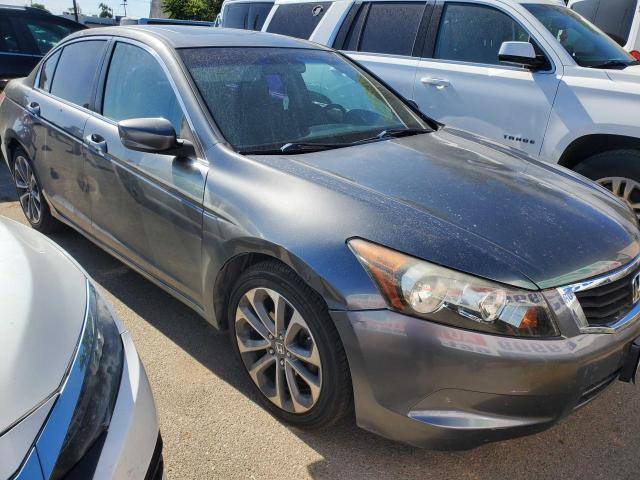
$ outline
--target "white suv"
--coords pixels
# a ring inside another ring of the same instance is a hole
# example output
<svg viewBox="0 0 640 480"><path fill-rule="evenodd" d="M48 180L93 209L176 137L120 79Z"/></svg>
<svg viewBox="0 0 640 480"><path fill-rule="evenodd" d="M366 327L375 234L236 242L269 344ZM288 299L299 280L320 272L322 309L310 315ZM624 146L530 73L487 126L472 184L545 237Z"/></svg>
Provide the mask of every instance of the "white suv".
<svg viewBox="0 0 640 480"><path fill-rule="evenodd" d="M473 132L500 144L520 149L532 156L573 169L597 181L628 201L640 215L640 66L634 58L605 34L558 0L427 0L364 1L340 0L332 2L277 0L264 25L263 31L299 36L340 49L386 81L407 98L415 101L424 112L448 126Z"/></svg>

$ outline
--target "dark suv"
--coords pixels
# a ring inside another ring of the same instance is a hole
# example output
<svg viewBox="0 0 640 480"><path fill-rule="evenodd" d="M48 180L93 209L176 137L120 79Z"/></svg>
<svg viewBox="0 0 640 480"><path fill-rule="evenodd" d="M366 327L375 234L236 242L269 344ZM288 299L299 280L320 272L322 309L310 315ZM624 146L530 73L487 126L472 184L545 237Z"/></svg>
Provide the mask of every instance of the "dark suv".
<svg viewBox="0 0 640 480"><path fill-rule="evenodd" d="M44 10L35 8L4 5L0 5L0 91L9 79L27 76L39 61L52 47L69 34L85 28L82 24L53 15Z"/></svg>

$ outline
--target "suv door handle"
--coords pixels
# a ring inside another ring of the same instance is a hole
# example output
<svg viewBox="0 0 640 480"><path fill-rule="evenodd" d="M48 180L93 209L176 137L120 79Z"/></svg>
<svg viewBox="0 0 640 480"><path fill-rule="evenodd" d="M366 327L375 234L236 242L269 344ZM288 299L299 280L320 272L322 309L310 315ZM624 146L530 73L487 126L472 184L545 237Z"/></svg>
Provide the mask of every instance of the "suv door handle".
<svg viewBox="0 0 640 480"><path fill-rule="evenodd" d="M103 156L107 151L107 143L105 139L101 135L97 134L92 134L85 137L85 141L98 155Z"/></svg>
<svg viewBox="0 0 640 480"><path fill-rule="evenodd" d="M27 111L32 115L37 117L40 116L40 105L36 102L32 102L26 106Z"/></svg>
<svg viewBox="0 0 640 480"><path fill-rule="evenodd" d="M421 79L421 83L425 85L434 86L440 89L446 88L450 86L451 85L450 80L431 77L424 77L422 78Z"/></svg>

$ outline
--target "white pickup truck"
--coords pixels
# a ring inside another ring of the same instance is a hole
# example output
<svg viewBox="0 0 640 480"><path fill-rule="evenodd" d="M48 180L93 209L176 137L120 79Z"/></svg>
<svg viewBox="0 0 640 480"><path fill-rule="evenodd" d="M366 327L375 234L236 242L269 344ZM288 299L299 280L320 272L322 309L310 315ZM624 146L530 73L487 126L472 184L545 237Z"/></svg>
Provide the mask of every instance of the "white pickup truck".
<svg viewBox="0 0 640 480"><path fill-rule="evenodd" d="M394 0L336 1L276 0L263 26L263 31L302 37L342 50L382 78L433 118L449 126L473 132L501 144L520 149L532 156L573 169L597 181L630 203L640 217L640 64L631 55L595 26L557 0Z"/></svg>

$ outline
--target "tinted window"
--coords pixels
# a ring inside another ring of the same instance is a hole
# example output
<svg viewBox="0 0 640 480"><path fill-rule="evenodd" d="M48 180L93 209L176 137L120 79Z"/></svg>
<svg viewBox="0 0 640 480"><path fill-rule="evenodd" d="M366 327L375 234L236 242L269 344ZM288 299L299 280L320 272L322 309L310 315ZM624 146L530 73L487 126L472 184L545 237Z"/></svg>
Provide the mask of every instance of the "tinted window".
<svg viewBox="0 0 640 480"><path fill-rule="evenodd" d="M336 53L318 50L275 48L202 48L179 50L211 113L226 139L239 151L261 151L279 149L290 142L346 144L371 138L387 129L428 128L404 103L377 81Z"/></svg>
<svg viewBox="0 0 640 480"><path fill-rule="evenodd" d="M13 28L8 18L0 18L0 51L5 52L20 52L20 48Z"/></svg>
<svg viewBox="0 0 640 480"><path fill-rule="evenodd" d="M248 27L253 30L261 30L270 11L273 6L273 3L252 3L251 6L249 16L249 23Z"/></svg>
<svg viewBox="0 0 640 480"><path fill-rule="evenodd" d="M114 51L110 64L105 88L102 111L102 115L115 121L137 118L148 118L161 117L171 121L179 137L182 132L184 117L179 103L166 74L156 59L146 51L136 46L118 42Z"/></svg>
<svg viewBox="0 0 640 480"><path fill-rule="evenodd" d="M618 43L623 46L627 43L638 1L636 0L585 0L572 5L573 9L588 19L608 34Z"/></svg>
<svg viewBox="0 0 640 480"><path fill-rule="evenodd" d="M85 41L71 44L64 48L60 57L51 86L51 94L83 107L88 108L91 102L94 83L96 76L106 45L106 41Z"/></svg>
<svg viewBox="0 0 640 480"><path fill-rule="evenodd" d="M634 58L613 40L583 19L580 15L569 9L561 6L541 4L523 4L527 9L542 23L579 65L586 67L600 66L608 62L618 62L624 65L634 62Z"/></svg>
<svg viewBox="0 0 640 480"><path fill-rule="evenodd" d="M441 19L435 51L434 58L485 64L499 64L498 55L502 43L506 41L529 41L530 37L526 31L508 15L494 8L484 6L467 4L450 4L446 5Z"/></svg>
<svg viewBox="0 0 640 480"><path fill-rule="evenodd" d="M52 48L62 39L71 33L72 29L68 26L48 21L30 18L26 18L25 21L27 28L34 40L38 53L45 54Z"/></svg>
<svg viewBox="0 0 640 480"><path fill-rule="evenodd" d="M249 12L249 4L230 4L227 8L224 14L223 21L223 27L230 28L245 29L247 28L247 24Z"/></svg>
<svg viewBox="0 0 640 480"><path fill-rule="evenodd" d="M51 85L52 81L57 64L60 57L61 51L57 51L48 58L41 69L39 81L39 88L49 92Z"/></svg>
<svg viewBox="0 0 640 480"><path fill-rule="evenodd" d="M281 34L308 40L331 4L329 1L323 3L315 3L289 4L279 5L267 29L268 32Z"/></svg>
<svg viewBox="0 0 640 480"><path fill-rule="evenodd" d="M360 42L359 51L411 56L418 31L425 9L425 3L402 3L394 2L392 3L372 3L369 11Z"/></svg>

